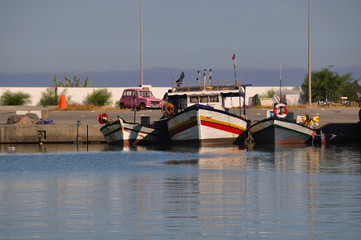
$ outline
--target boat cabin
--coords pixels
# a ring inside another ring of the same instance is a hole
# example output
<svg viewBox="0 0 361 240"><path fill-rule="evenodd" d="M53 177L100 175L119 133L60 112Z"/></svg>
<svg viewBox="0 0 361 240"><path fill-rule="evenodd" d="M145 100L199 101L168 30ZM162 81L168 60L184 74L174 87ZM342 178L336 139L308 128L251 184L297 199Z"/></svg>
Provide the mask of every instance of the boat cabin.
<svg viewBox="0 0 361 240"><path fill-rule="evenodd" d="M245 103L246 87L251 85L241 85L238 80L220 80L214 81L212 78L212 71L210 68L208 76L205 68L203 74L198 71L199 78L197 78L197 82L183 82L184 75L183 71L178 81L172 82L172 87L164 96L163 100L173 104L177 111L182 110L196 104L208 106L217 109L228 111L230 106L242 107L242 101L243 99L244 113L245 115Z"/></svg>
<svg viewBox="0 0 361 240"><path fill-rule="evenodd" d="M196 86L194 87L179 87L173 88L168 91L164 97L164 100L173 104L177 110L182 110L192 105L199 104L204 105L212 107L216 109L227 110L226 103L227 98L233 97L237 97L240 107L241 103L241 97L244 97L244 91L242 87L232 86L233 87L227 86L216 86L210 87Z"/></svg>

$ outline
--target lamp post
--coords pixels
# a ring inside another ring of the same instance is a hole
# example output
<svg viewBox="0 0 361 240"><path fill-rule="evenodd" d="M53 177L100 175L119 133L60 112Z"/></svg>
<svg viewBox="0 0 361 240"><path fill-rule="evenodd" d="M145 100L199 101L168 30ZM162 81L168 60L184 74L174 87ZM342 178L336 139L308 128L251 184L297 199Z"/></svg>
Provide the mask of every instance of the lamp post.
<svg viewBox="0 0 361 240"><path fill-rule="evenodd" d="M312 99L311 82L311 25L310 12L311 10L310 5L310 1L312 0L308 0L308 84L309 82L308 91L309 96L308 105L311 106L312 104Z"/></svg>
<svg viewBox="0 0 361 240"><path fill-rule="evenodd" d="M142 12L142 0L140 0L140 87L144 86L143 85L143 29Z"/></svg>

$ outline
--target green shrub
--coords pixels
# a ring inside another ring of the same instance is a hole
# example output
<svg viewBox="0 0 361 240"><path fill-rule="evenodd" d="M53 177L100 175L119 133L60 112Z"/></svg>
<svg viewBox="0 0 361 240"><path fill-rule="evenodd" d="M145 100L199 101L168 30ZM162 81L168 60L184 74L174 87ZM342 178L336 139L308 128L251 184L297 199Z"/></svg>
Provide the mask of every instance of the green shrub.
<svg viewBox="0 0 361 240"><path fill-rule="evenodd" d="M273 89L271 89L267 91L267 93L261 95L260 97L269 98L273 98L274 94L275 94L275 90Z"/></svg>
<svg viewBox="0 0 361 240"><path fill-rule="evenodd" d="M54 105L58 105L59 101L59 97L55 90L50 88L49 88L45 90L47 91L41 93L42 95L41 99L40 100L39 105L44 106Z"/></svg>
<svg viewBox="0 0 361 240"><path fill-rule="evenodd" d="M30 94L22 93L23 92L12 93L8 90L2 95L0 101L2 106L3 105L23 105L31 103Z"/></svg>
<svg viewBox="0 0 361 240"><path fill-rule="evenodd" d="M117 100L115 104L115 108L119 110L120 108L119 102L121 101Z"/></svg>
<svg viewBox="0 0 361 240"><path fill-rule="evenodd" d="M92 104L100 106L104 106L109 103L109 101L112 95L107 89L102 89L98 90L94 90L92 94L91 94L86 97L86 100L88 104Z"/></svg>
<svg viewBox="0 0 361 240"><path fill-rule="evenodd" d="M57 92L54 88L47 88L46 91L41 93L42 95L42 96L38 104L38 105L43 106L49 106L58 105L59 103L60 97L61 95L65 95L67 104L71 104L72 100L71 101L71 96L69 96L65 93L67 93L67 89L63 90L59 95Z"/></svg>

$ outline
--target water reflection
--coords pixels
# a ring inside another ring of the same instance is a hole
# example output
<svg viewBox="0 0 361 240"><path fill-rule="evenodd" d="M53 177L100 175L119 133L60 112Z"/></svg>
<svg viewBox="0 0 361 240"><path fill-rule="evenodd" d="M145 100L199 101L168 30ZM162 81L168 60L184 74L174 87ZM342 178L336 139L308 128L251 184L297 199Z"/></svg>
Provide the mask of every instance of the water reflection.
<svg viewBox="0 0 361 240"><path fill-rule="evenodd" d="M114 151L144 151L149 150L149 148L140 146L129 146L125 147L121 146L110 145L102 143L82 143L76 144L78 143L71 144L66 143L62 144L0 144L0 153L19 154L47 153L55 153L78 152L91 152Z"/></svg>
<svg viewBox="0 0 361 240"><path fill-rule="evenodd" d="M195 164L197 163L200 169L235 169L244 167L246 163L247 156L247 149L234 145L218 147L199 147L173 146L170 150L171 152L194 153L198 153L198 159L174 160L170 161L169 164Z"/></svg>
<svg viewBox="0 0 361 240"><path fill-rule="evenodd" d="M245 147L232 146L219 148L213 147L190 148L178 146L160 150L145 147L121 148L101 144L90 153L78 153L78 148L68 146L71 151L67 154L32 154L19 157L15 154L0 154L0 220L6 219L0 226L0 238L27 239L31 238L86 239L187 239L236 239L240 238L299 239L339 238L354 239L360 235L361 216L360 174L361 156L359 146L283 146L271 147L250 145ZM89 146L85 152L96 147Z"/></svg>
<svg viewBox="0 0 361 240"><path fill-rule="evenodd" d="M356 145L343 146L337 145L332 145L316 147L306 145L264 146L250 146L246 149L228 148L224 149L212 148L201 148L197 151L204 154L198 158L198 167L202 170L216 169L221 170L238 170L234 172L224 171L209 172L200 170L198 179L200 202L200 215L208 220L217 218L217 222L204 227L220 231L224 226L217 213L222 212L222 219L235 218L242 218L252 226L245 227L242 231L262 234L252 227L253 225L282 224L286 221L285 216L292 216L292 219L288 219L289 223L297 228L300 219L306 219L307 229L299 225L310 240L317 235L317 226L323 221L328 222L327 218L321 216L324 214L329 215L330 219L334 218L347 208L341 201L346 201L352 208L356 206L361 197L351 190L356 182L361 183L360 178L354 179L351 188L345 179L336 177L339 174L347 175L360 174L361 159L360 146ZM349 228L348 221L344 219L339 221L344 227ZM193 158L192 161L183 160L183 163L190 163L194 165L197 162ZM282 229L292 236L295 230ZM324 206L330 204L330 207L326 207L327 211L334 211L329 214L325 212ZM272 235L273 231L269 229L265 236ZM283 174L267 174L273 171ZM331 177L323 177L322 174L327 174ZM251 201L252 211L248 210ZM352 211L344 215L353 215ZM350 232L349 236L354 236L354 232ZM253 223L252 219L259 219ZM339 194L343 196L340 201ZM361 221L359 216L356 221ZM332 180L335 176L337 180Z"/></svg>
<svg viewBox="0 0 361 240"><path fill-rule="evenodd" d="M327 145L320 146L298 145L278 145L274 146L266 145L248 145L248 160L259 160L264 167L267 162L272 164L268 166L274 167L278 171L295 171L299 173L318 173L322 170L323 173L344 173L348 174L352 173L357 174L361 173L360 168L361 146L356 144L357 145Z"/></svg>

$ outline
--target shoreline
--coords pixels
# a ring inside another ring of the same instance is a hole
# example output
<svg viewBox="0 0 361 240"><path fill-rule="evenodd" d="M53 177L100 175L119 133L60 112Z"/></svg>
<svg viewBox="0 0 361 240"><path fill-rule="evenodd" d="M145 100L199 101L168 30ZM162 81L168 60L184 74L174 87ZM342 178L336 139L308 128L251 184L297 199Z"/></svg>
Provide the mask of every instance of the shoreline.
<svg viewBox="0 0 361 240"><path fill-rule="evenodd" d="M142 116L149 116L151 121L159 120L163 114L160 109L150 109L138 111L135 112L130 110L122 110L118 109L110 110L76 110L72 111L56 110L56 106L43 107L37 106L0 106L0 125L6 125L7 119L10 115L14 115L19 110L25 111L32 110L46 111L46 119L53 120L54 124L76 124L78 120L82 124L99 124L97 120L97 116L102 113L106 113L111 118L115 119L119 115L123 115L127 121L134 122L134 114L137 122L140 122ZM297 115L304 115L309 114L312 116L319 116L319 124L336 123L355 123L359 122L359 112L361 109L358 107L349 106L351 107L311 107L307 108L295 107L296 108L290 107L288 112L293 112L295 119ZM255 108L246 109L246 117L252 121L254 121L266 118L267 110L271 110L274 108L268 107L259 107ZM233 108L229 111L236 114L240 113L240 108ZM243 115L243 109L241 109L242 113Z"/></svg>
<svg viewBox="0 0 361 240"><path fill-rule="evenodd" d="M116 119L118 115L122 116L129 122L136 122L140 123L143 116L149 117L151 122L158 120L163 116L162 110L143 110L134 112L129 110L100 110L74 111L54 110L48 107L38 107L0 106L0 144L9 143L105 143L106 141L100 130L103 125L98 122L97 118L99 114L106 113L110 119ZM337 108L328 107L326 108L289 108L289 112L293 113L295 118L299 115L303 115L319 116L319 122L315 130L321 130L325 133L345 135L350 139L358 138L358 130L361 126L359 116L360 108L351 107ZM15 124L11 125L6 123L9 116L15 114L17 110L27 111L32 110L44 111L48 120L52 120L55 124ZM262 119L266 118L267 111L274 109L272 108L252 108L246 110L246 117L253 123ZM239 114L241 109L230 109L231 113Z"/></svg>

